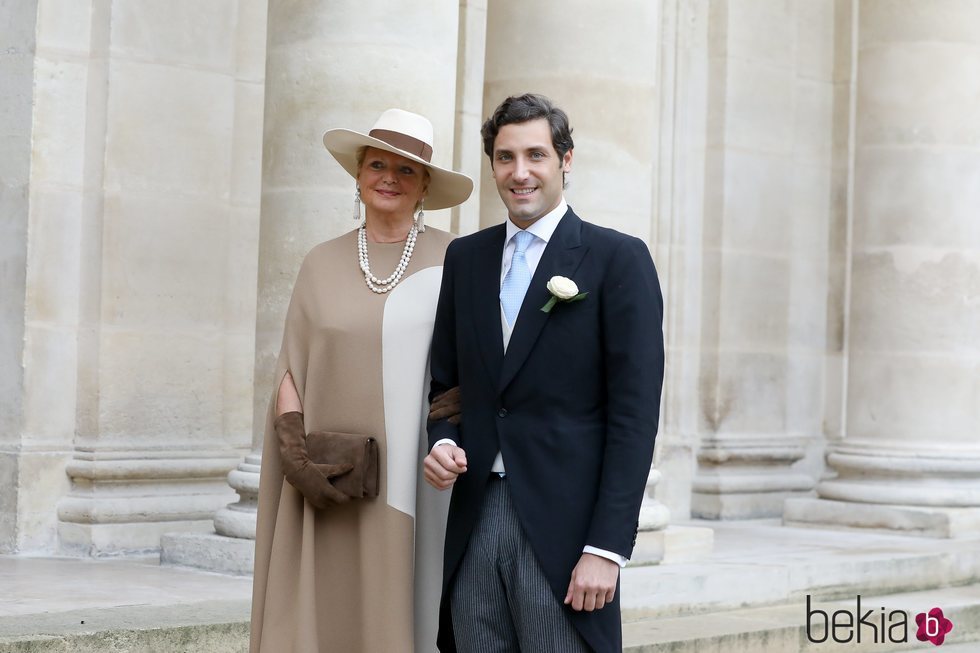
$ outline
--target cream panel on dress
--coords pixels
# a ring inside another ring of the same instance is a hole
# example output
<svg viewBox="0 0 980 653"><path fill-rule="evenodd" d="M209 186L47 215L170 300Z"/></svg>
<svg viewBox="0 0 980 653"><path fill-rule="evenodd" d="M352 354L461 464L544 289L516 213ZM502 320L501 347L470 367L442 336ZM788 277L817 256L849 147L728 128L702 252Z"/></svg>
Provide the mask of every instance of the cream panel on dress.
<svg viewBox="0 0 980 653"><path fill-rule="evenodd" d="M418 461L420 433L420 410L425 410L427 389L426 383L433 326L442 274L442 266L422 270L405 279L393 290L385 303L382 336L383 383L387 450L387 505L416 518L416 485L420 469L418 464L405 464L405 460Z"/></svg>

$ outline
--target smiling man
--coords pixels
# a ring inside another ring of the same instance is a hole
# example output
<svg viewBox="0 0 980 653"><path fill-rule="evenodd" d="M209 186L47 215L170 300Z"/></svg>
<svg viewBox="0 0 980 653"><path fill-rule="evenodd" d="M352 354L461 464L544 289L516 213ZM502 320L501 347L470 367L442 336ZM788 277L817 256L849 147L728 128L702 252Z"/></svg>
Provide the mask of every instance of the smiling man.
<svg viewBox="0 0 980 653"><path fill-rule="evenodd" d="M507 98L481 128L499 194L508 212L506 223L454 241L447 251L434 331L431 365L433 396L458 384L462 400L462 423L429 422L430 452L423 463L426 480L436 488L453 491L446 536L439 644L441 652L480 653L522 651L529 653L618 652L622 647L618 577L635 544L638 515L653 453L663 375L662 296L647 245L638 239L582 221L565 202L562 188L573 161L573 143L567 115L542 96L528 94Z"/></svg>

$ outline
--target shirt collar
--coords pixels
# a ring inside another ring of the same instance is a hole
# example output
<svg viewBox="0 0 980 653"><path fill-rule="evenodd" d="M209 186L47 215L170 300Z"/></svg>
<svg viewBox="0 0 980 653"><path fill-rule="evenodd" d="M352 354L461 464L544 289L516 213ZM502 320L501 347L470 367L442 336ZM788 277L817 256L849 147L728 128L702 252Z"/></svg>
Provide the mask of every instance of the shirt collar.
<svg viewBox="0 0 980 653"><path fill-rule="evenodd" d="M551 211L531 224L526 231L540 239L546 244L549 242L561 219L567 211L568 207L563 196L558 205ZM516 233L522 230L508 218L506 221L506 235L505 246L510 243Z"/></svg>

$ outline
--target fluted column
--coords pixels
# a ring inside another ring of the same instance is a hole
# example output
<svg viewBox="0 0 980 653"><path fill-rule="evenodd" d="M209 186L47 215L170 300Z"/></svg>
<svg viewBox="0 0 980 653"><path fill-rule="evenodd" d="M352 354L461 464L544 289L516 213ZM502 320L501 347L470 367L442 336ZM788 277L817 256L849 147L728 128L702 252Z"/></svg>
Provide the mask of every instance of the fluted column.
<svg viewBox="0 0 980 653"><path fill-rule="evenodd" d="M980 111L976 71L980 65L980 4L952 0L920 1L861 0L858 20L852 273L845 437L832 448L827 460L839 475L818 485L819 500L788 502L787 521L891 530L946 537L980 532L980 339L980 235L976 212L980 202Z"/></svg>

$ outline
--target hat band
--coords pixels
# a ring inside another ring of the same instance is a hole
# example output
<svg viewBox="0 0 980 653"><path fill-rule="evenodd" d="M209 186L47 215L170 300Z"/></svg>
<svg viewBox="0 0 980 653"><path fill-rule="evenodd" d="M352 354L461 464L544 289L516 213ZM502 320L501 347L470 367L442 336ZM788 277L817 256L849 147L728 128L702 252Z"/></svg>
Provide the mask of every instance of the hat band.
<svg viewBox="0 0 980 653"><path fill-rule="evenodd" d="M370 137L380 140L398 149L402 150L419 157L427 162L431 162L432 148L428 143L402 133L383 129L372 129L369 133Z"/></svg>

